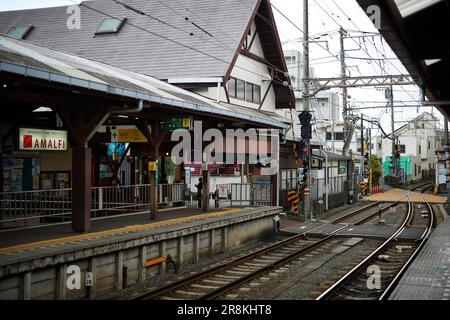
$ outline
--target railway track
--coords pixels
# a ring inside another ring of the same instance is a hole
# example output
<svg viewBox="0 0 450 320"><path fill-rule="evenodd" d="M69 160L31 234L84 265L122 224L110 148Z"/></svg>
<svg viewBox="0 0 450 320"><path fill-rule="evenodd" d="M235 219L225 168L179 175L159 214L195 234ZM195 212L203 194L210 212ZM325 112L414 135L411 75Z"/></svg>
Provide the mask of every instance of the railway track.
<svg viewBox="0 0 450 320"><path fill-rule="evenodd" d="M381 205L381 213L383 213L394 207L401 205L400 201L395 202L386 204L386 202L382 201L378 201L358 209L347 214L332 221L331 222L332 224L347 223L354 225L360 225L365 223L371 220L379 214L379 209ZM433 182L426 182L416 185L412 186L407 190L412 191L418 190L421 193L429 189L433 186Z"/></svg>
<svg viewBox="0 0 450 320"><path fill-rule="evenodd" d="M207 271L187 276L179 281L175 281L159 288L134 298L134 300L172 300L176 299L191 300L201 300L223 298L227 299L227 294L258 278L284 268L283 266L298 259L311 258L338 242L340 240L334 235L349 225L347 223L340 228L318 240L305 240L305 233L295 236L211 268ZM379 262L383 272L389 272L382 280L383 284L394 278L399 271L422 245L413 242L402 247L403 256L395 255L395 260L391 259L384 262ZM412 206L409 202L408 215L398 232L387 241L354 269L360 269L364 263L368 263L377 258L382 254L393 258L396 248L394 240L403 231L411 217ZM359 221L360 223L371 218L378 213L378 205L383 202L377 202L359 209L335 220L334 224L341 223L362 213L375 209L369 216L365 215ZM350 293L343 294L339 297L350 299L357 295L351 293L356 285L350 284ZM383 212L400 203L396 202L383 207ZM361 275L355 275L355 279L361 283ZM342 280L342 284L346 284L351 274L346 279ZM366 294L367 298L372 299L373 295ZM315 231L312 229L307 232ZM428 236L424 234L424 238Z"/></svg>
<svg viewBox="0 0 450 320"><path fill-rule="evenodd" d="M400 242L396 238L406 229L414 214L414 208L408 196L408 213L402 225L394 235L393 235L374 251L365 259L317 297L316 300L331 299L344 300L381 300L387 298L404 272L408 267L423 247L428 239L434 223L434 213L432 207L421 194L422 199L426 206L428 213L428 225L421 237L415 241L407 242L406 241Z"/></svg>
<svg viewBox="0 0 450 320"><path fill-rule="evenodd" d="M224 295L228 292L239 287L253 279L280 267L285 264L298 258L303 257L309 253L316 252L333 244L335 240L334 234L346 227L342 227L325 237L315 241L309 240L305 240L304 234L297 235L244 256L225 263L201 273L190 276L134 298L136 300L157 300L194 299L198 300L213 299Z"/></svg>

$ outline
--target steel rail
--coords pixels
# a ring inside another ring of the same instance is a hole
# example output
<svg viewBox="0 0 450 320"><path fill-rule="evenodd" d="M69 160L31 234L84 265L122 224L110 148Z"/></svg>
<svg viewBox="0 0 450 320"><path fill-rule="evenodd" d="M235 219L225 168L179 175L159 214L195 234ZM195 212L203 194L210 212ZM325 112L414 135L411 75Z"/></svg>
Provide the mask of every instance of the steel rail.
<svg viewBox="0 0 450 320"><path fill-rule="evenodd" d="M423 235L415 241L420 241L421 243L406 262L394 278L390 283L378 300L383 300L387 298L391 293L394 288L398 283L400 279L406 271L416 257L423 248L428 240L432 230L434 223L434 211L429 202L424 198L422 194L419 194L422 199L428 207L429 213L430 215L429 224Z"/></svg>
<svg viewBox="0 0 450 320"><path fill-rule="evenodd" d="M386 248L389 243L396 238L404 231L405 227L410 219L412 212L412 207L411 200L408 193L407 195L408 199L408 213L403 222L396 232L360 263L347 273L314 300L321 300L325 299L340 288L344 283L346 281L357 272L369 261L381 251Z"/></svg>
<svg viewBox="0 0 450 320"><path fill-rule="evenodd" d="M299 240L312 230L310 230L303 233L266 247L243 256L224 263L210 269L205 272L196 274L154 290L133 298L132 300L148 300L154 297L160 296L165 293L186 285L231 267L236 264L254 257L271 251L275 249ZM295 257L296 256L312 249L333 237L335 233L336 233L349 226L345 225L329 234L325 237L290 254L286 257L275 262L242 278L238 279L223 287L219 288L212 293L208 293L198 299L210 299L232 289L231 285L235 287L244 282L248 282L251 276L255 277L273 267ZM320 228L322 225L314 229Z"/></svg>
<svg viewBox="0 0 450 320"><path fill-rule="evenodd" d="M319 245L333 238L334 234L349 226L346 225L330 233L325 237L315 242L292 253L285 257L250 274L234 281L203 296L201 299L210 300L215 298L259 276L264 273L281 265L295 258L300 255L313 249Z"/></svg>

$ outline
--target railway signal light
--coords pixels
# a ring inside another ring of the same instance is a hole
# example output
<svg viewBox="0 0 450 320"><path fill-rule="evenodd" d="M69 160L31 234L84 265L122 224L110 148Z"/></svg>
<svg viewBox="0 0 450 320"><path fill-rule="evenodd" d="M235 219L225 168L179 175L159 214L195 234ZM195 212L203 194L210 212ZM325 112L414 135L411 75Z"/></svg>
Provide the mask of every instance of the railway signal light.
<svg viewBox="0 0 450 320"><path fill-rule="evenodd" d="M312 137L312 128L310 123L312 116L309 112L301 112L299 116L299 120L301 124L301 135L302 139L311 139Z"/></svg>
<svg viewBox="0 0 450 320"><path fill-rule="evenodd" d="M367 153L365 153L364 158L364 166L365 166L367 167L369 163L369 154Z"/></svg>
<svg viewBox="0 0 450 320"><path fill-rule="evenodd" d="M307 168L298 168L298 178L299 184L305 184L307 180L307 172L308 172Z"/></svg>

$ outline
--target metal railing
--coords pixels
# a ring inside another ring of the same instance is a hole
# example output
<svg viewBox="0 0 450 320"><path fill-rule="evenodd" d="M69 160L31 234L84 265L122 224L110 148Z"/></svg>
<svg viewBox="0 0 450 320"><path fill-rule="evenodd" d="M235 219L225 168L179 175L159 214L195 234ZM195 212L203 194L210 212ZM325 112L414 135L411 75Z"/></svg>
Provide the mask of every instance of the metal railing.
<svg viewBox="0 0 450 320"><path fill-rule="evenodd" d="M230 206L230 207L237 206L270 206L272 203L272 184L263 184L259 183L253 184L242 184L234 183L232 184L218 184L216 191L216 201L219 207Z"/></svg>
<svg viewBox="0 0 450 320"><path fill-rule="evenodd" d="M38 190L37 191L7 192L0 193L0 223L15 221L26 220L32 218L40 218L52 216L64 219L64 216L71 214L72 208L72 190L70 188L66 189Z"/></svg>
<svg viewBox="0 0 450 320"><path fill-rule="evenodd" d="M66 221L71 219L72 209L72 188L62 189L42 190L15 192L6 192L0 193L0 228L7 227L14 227L11 223L22 221L25 227L30 219L34 219L36 223L46 223ZM149 210L150 206L150 184L140 185L97 187L91 188L92 196L92 204L91 213L92 217L111 215L123 214L141 211ZM183 184L160 184L158 187L158 205L162 207L172 206L176 204L184 204L186 186Z"/></svg>

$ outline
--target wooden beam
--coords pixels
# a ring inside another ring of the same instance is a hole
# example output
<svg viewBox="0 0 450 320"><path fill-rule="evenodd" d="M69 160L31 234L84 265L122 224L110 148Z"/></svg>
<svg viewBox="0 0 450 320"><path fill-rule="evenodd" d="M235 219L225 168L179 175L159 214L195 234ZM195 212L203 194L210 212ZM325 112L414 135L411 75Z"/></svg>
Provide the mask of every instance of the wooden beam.
<svg viewBox="0 0 450 320"><path fill-rule="evenodd" d="M258 108L259 111L262 107L269 92L273 84L273 80L272 79L264 95L259 107Z"/></svg>

